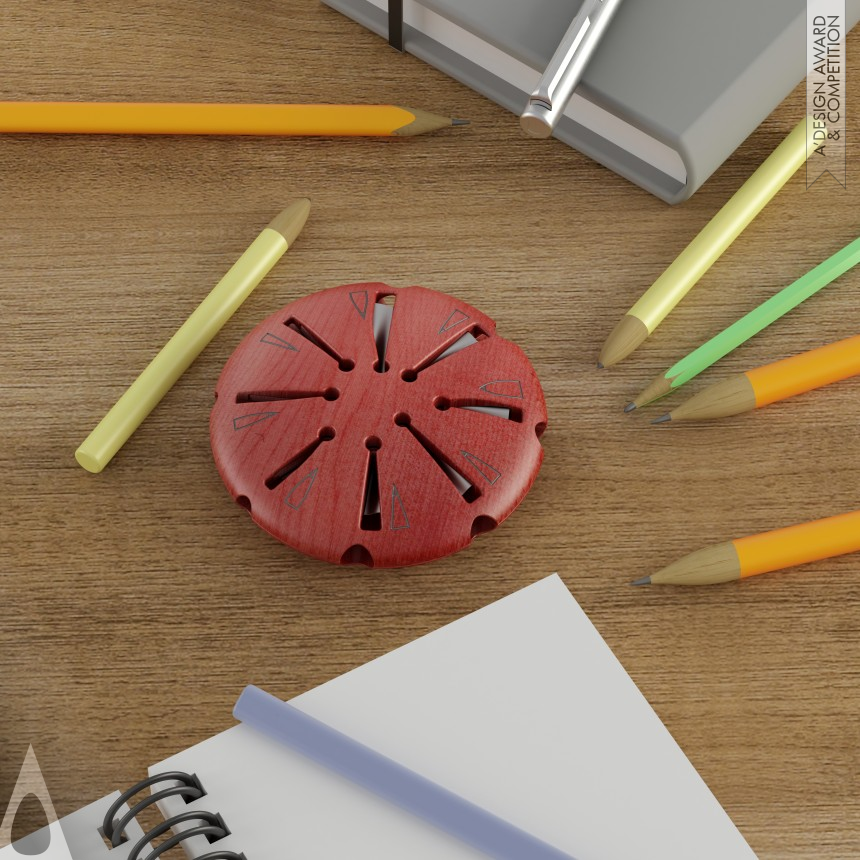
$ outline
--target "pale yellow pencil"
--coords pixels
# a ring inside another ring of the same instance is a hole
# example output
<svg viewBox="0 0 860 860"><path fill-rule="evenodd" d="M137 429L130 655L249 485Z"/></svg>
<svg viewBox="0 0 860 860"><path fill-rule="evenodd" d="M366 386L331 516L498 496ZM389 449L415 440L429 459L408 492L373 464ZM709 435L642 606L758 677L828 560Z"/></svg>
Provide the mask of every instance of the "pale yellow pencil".
<svg viewBox="0 0 860 860"><path fill-rule="evenodd" d="M606 340L599 357L599 367L608 367L618 363L632 353L659 325L810 156L824 141L821 124L809 117L803 119L689 244L624 316Z"/></svg>
<svg viewBox="0 0 860 860"><path fill-rule="evenodd" d="M97 474L103 469L132 434L292 244L302 229L310 210L310 201L303 197L290 205L268 225L133 383L75 452L76 461L86 470Z"/></svg>

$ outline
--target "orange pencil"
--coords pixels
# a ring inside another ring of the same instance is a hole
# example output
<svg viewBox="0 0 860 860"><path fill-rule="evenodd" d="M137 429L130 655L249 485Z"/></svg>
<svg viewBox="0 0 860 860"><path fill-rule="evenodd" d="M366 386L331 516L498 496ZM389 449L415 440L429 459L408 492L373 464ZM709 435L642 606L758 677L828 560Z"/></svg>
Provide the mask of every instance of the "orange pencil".
<svg viewBox="0 0 860 860"><path fill-rule="evenodd" d="M236 135L345 136L411 136L467 122L414 109L388 105L220 104L72 102L0 102L0 132L10 133Z"/></svg>
<svg viewBox="0 0 860 860"><path fill-rule="evenodd" d="M667 584L672 585L698 585L722 583L849 553L860 551L860 511L849 513L719 544L695 552L673 563L654 574L635 581L633 585Z"/></svg>
<svg viewBox="0 0 860 860"><path fill-rule="evenodd" d="M673 410L652 422L656 424L672 421L713 419L731 416L762 407L860 374L860 334L777 362L750 370L710 386Z"/></svg>

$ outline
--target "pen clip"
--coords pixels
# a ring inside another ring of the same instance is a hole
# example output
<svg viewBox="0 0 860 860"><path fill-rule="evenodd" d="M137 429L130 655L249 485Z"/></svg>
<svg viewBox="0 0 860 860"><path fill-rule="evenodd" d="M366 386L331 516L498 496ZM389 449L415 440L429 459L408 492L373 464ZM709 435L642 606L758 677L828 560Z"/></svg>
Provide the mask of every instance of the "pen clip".
<svg viewBox="0 0 860 860"><path fill-rule="evenodd" d="M604 4L604 0L586 0L583 4L564 36L539 82L537 87L530 97L530 102L540 102L550 111L553 107L553 100L558 97L560 85L574 73L578 79L578 69L575 60L583 39L594 24L595 13L599 13Z"/></svg>

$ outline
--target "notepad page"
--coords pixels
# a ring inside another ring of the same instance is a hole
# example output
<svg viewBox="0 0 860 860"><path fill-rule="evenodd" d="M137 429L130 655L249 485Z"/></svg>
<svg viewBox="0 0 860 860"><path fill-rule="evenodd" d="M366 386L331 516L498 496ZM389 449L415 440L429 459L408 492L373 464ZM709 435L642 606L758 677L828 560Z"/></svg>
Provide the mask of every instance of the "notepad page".
<svg viewBox="0 0 860 860"><path fill-rule="evenodd" d="M582 860L741 860L755 855L558 577L553 575L292 700L293 705ZM237 726L155 766L151 772L175 769L196 772L209 796L189 805L220 812L232 834L217 845L243 851L250 860L276 855L301 860L348 857L352 860L476 860L484 856L245 726ZM179 800L173 799L167 814L188 808ZM211 846L194 846L195 857Z"/></svg>

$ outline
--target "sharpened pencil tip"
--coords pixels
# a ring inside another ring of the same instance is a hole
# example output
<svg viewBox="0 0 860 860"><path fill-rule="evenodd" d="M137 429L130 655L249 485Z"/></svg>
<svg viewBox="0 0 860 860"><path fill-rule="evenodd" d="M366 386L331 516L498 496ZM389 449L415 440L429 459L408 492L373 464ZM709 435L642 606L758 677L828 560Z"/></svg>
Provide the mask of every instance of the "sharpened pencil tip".
<svg viewBox="0 0 860 860"><path fill-rule="evenodd" d="M629 402L624 408L624 413L629 413L633 411L637 408L635 403L633 402Z"/></svg>
<svg viewBox="0 0 860 860"><path fill-rule="evenodd" d="M636 586L642 586L651 584L651 576L646 576L631 582L631 585Z"/></svg>
<svg viewBox="0 0 860 860"><path fill-rule="evenodd" d="M653 420L651 423L655 425L664 423L672 421L671 413L667 413Z"/></svg>
<svg viewBox="0 0 860 860"><path fill-rule="evenodd" d="M452 126L465 126L470 124L470 120L466 119L458 118L452 118Z"/></svg>
<svg viewBox="0 0 860 860"><path fill-rule="evenodd" d="M601 370L605 368L605 366L602 362L598 361L597 364L597 369Z"/></svg>

